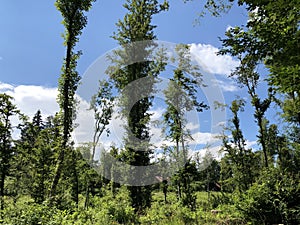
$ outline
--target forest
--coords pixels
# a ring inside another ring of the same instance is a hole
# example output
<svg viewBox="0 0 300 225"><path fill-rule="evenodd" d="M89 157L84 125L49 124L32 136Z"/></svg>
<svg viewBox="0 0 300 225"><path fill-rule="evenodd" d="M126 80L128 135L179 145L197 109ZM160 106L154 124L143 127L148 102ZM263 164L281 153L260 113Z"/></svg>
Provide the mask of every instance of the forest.
<svg viewBox="0 0 300 225"><path fill-rule="evenodd" d="M74 138L77 127L82 125L76 120L80 103L78 91L84 78L78 70L78 62L85 53L84 49L77 50L80 39L89 21L88 14L96 0L56 0L54 4L62 19L64 56L60 76L57 82L57 101L59 109L55 114L45 117L40 109L31 117L22 112L9 92L0 91L0 224L10 225L125 224L197 224L201 225L216 224L222 225L238 224L269 225L276 224L295 225L300 224L300 20L300 0L206 0L199 4L199 27L202 17L221 17L230 13L234 4L246 8L248 19L245 25L227 28L224 38L219 38L222 46L216 54L223 56L231 56L239 62L228 78L247 93L247 98L236 96L231 102L209 102L201 90L217 88L208 85L206 81L207 76L195 61L189 44L178 43L172 49L158 41L156 30L160 25L153 22L154 17L169 10L174 2L166 0L124 0L125 16L117 21L111 38L119 45L106 59L110 62L108 68L102 68L106 75L104 79L97 80L97 90L88 101L88 110L93 116L92 139L78 144ZM222 130L213 138L218 140L217 150L219 157L214 156L208 144L203 150L206 154L197 154L192 143L197 143L191 132L188 113L192 111L200 115L214 111L227 112L227 121L222 122ZM122 137L107 146L100 142L114 133L110 125L115 119L115 114L122 118ZM156 122L152 120L158 91L164 110ZM253 122L256 140L254 145L248 146L247 125L249 121ZM152 142L153 130L162 132L164 141L160 146ZM164 76L167 82L162 91L157 86ZM181 0L187 5L196 0ZM264 95L260 90L264 82Z"/></svg>

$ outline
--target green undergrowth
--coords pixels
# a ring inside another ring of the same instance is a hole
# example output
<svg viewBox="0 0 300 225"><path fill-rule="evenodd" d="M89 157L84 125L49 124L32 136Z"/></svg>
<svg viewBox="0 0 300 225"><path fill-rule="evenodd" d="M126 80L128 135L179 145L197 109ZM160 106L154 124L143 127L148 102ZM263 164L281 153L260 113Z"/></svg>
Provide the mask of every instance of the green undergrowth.
<svg viewBox="0 0 300 225"><path fill-rule="evenodd" d="M167 204L164 200L163 192L157 192L153 194L152 205L147 211L140 215L134 214L134 209L130 206L128 196L127 190L122 188L114 197L109 190L101 197L95 196L90 198L90 205L88 209L84 208L84 197L81 196L78 208L70 206L68 209L58 209L47 205L47 203L41 204L34 203L32 199L23 196L16 201L10 199L6 199L6 204L5 208L1 213L1 217L0 224L11 225L65 225L69 224L82 225L90 225L130 224L149 224L162 225L205 224L246 224L240 217L240 216L232 206L220 205L214 209L220 210L216 214L211 212L213 203L215 196L222 196L218 193L210 194L203 192L197 192L197 208L194 212L188 208L183 206L177 199L175 193L168 193L167 200Z"/></svg>

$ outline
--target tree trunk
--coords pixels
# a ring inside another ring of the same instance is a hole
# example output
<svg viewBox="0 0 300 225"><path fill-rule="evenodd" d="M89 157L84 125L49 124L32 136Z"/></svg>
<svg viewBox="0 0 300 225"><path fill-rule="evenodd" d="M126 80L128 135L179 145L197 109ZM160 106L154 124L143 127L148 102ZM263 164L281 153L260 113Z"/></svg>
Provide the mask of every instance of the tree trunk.
<svg viewBox="0 0 300 225"><path fill-rule="evenodd" d="M260 143L261 143L264 156L265 163L265 167L268 168L268 157L267 150L265 142L264 127L263 129L262 118L260 117L259 116L258 121L260 136Z"/></svg>
<svg viewBox="0 0 300 225"><path fill-rule="evenodd" d="M3 210L4 210L4 189L5 175L4 171L2 171L0 183L0 209Z"/></svg>
<svg viewBox="0 0 300 225"><path fill-rule="evenodd" d="M49 197L51 202L56 193L56 191L59 180L61 176L63 164L65 156L65 152L67 145L69 137L70 124L69 123L70 116L69 101L69 97L68 95L70 87L71 71L71 64L72 46L71 42L72 38L72 32L69 32L69 39L67 42L66 64L65 68L66 78L63 85L63 113L64 111L63 118L63 140L62 144L57 163L57 165L54 178L51 187ZM70 31L72 31L72 25L69 30Z"/></svg>
<svg viewBox="0 0 300 225"><path fill-rule="evenodd" d="M89 205L89 186L90 182L88 180L86 183L86 190L85 197L84 208L87 209L88 209Z"/></svg>

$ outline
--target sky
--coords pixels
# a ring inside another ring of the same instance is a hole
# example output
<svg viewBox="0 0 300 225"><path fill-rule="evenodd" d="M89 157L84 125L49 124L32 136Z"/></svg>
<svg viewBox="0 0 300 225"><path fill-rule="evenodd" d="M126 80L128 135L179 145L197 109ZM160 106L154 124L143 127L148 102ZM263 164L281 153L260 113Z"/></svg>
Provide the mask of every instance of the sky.
<svg viewBox="0 0 300 225"><path fill-rule="evenodd" d="M8 0L2 0L0 10L0 92L5 92L13 96L17 105L22 112L31 117L39 108L45 117L59 110L56 102L57 89L56 89L65 51L62 35L64 28L61 23L62 17L55 7L53 1L30 0L26 1ZM194 24L198 14L202 9L202 1L193 1L185 4L180 0L170 2L170 10L154 16L153 23L158 27L154 30L158 40L171 43L181 43L190 44L192 54L205 64L206 73L211 74L218 79L218 86L222 91L225 101L228 105L237 96L248 99L247 93L227 77L239 62L229 56L219 56L215 54L221 46L220 37L224 39L226 30L230 27L239 26L247 22L247 13L245 9L234 5L230 12L217 18L208 15L200 19L200 24ZM122 5L125 1L115 0L97 0L88 14L88 23L81 36L76 48L84 53L78 61L78 70L83 79L89 68L108 52L117 47L118 43L110 37L117 31L115 24L118 20L123 18L126 12ZM191 143L197 151L207 144L208 140L213 139L213 134L211 126L207 125L211 119L211 111L207 111L196 124L191 121L189 125L195 138L195 143ZM241 123L245 130L245 135L249 146L254 146L257 132L251 112L251 108L248 103L245 112L241 116ZM91 115L83 107L78 118L78 122L86 125L76 133L82 133L89 131L93 123ZM116 133L109 140L120 138L122 119L115 118L111 129ZM153 108L154 119L160 119L164 110L162 105ZM231 114L226 113L226 121L220 121L224 124ZM208 90L214 92L214 86L210 86ZM264 86L260 91L264 93ZM88 103L84 102L85 106L88 107ZM156 132L154 126L152 132Z"/></svg>

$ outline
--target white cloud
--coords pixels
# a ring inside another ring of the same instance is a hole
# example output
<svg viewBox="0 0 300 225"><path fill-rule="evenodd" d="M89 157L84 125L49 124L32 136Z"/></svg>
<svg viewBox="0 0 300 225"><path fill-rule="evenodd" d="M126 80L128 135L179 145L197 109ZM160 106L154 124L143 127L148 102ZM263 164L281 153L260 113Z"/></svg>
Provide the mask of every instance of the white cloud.
<svg viewBox="0 0 300 225"><path fill-rule="evenodd" d="M14 89L13 85L8 84L0 82L0 93L1 93L13 90Z"/></svg>
<svg viewBox="0 0 300 225"><path fill-rule="evenodd" d="M224 81L219 79L217 80L212 80L213 84L213 86L217 86L221 88L223 90L221 91L228 92L235 92L239 90L239 88L235 83L228 79L226 80L228 81Z"/></svg>
<svg viewBox="0 0 300 225"><path fill-rule="evenodd" d="M75 122L77 125L74 132L72 136L75 141L75 144L77 144L85 142L91 142L92 140L94 129L94 118L93 113L91 110L87 110L89 109L89 103L86 101L77 96L78 99L80 103L79 104L77 108L77 113Z"/></svg>
<svg viewBox="0 0 300 225"><path fill-rule="evenodd" d="M189 152L189 157L200 160L200 162L201 162L206 153L209 152L212 156L215 159L219 161L224 156L225 152L221 151L222 147L221 145L215 145L209 146L208 144L208 146L201 149L195 151L191 150ZM252 141L246 140L246 148L252 148L256 146L257 144L257 142L256 141ZM204 168L203 168L201 169L206 169Z"/></svg>
<svg viewBox="0 0 300 225"><path fill-rule="evenodd" d="M59 111L59 107L56 100L58 92L56 88L50 88L41 86L29 85L23 85L15 86L8 84L0 82L0 93L4 93L8 94L14 98L14 103L21 112L27 116L31 117L38 111L36 110L41 110L43 117L46 118L46 117L54 114ZM75 123L79 125L75 130L75 132L72 136L76 143L87 142L92 141L92 137L94 130L94 117L92 111L88 111L89 103L79 98L80 103L77 107L77 117ZM113 141L121 143L124 131L123 125L124 121L117 117L120 114L116 112L109 127L113 134L109 137L106 137L106 134L103 134L103 138L101 138L101 143L106 147L110 146ZM17 118L14 118L12 122L15 126L20 122ZM14 138L18 137L14 134Z"/></svg>
<svg viewBox="0 0 300 225"><path fill-rule="evenodd" d="M32 117L39 109L42 113L42 116L45 118L51 115L53 115L57 112L59 108L57 102L56 103L57 89L55 88L49 88L40 86L26 85L15 86L10 84L2 83L0 81L0 93L5 93L14 98L13 102L21 112L27 116ZM21 122L17 117L13 117L11 121L13 126L17 125ZM19 134L19 130L14 130L13 135L14 139L18 138Z"/></svg>
<svg viewBox="0 0 300 225"><path fill-rule="evenodd" d="M226 125L226 121L222 121L220 122L215 126L225 127Z"/></svg>
<svg viewBox="0 0 300 225"><path fill-rule="evenodd" d="M93 112L92 110L88 110L89 104L87 101L80 99L80 103L77 109L77 115L76 122L78 125L74 132L73 137L75 139L75 143L78 144L86 142L92 142L94 133L94 125L95 121ZM113 143L118 147L122 147L122 140L125 130L123 126L125 122L122 118L120 118L119 108L115 107L112 119L107 127L110 131L110 135L108 137L105 131L101 136L98 144L102 145L105 149L109 148Z"/></svg>
<svg viewBox="0 0 300 225"><path fill-rule="evenodd" d="M245 147L246 149L250 149L254 150L258 149L258 142L256 141L245 140ZM237 147L234 143L229 142L228 144L232 147L236 146ZM232 135L230 135L229 138L232 138Z"/></svg>
<svg viewBox="0 0 300 225"><path fill-rule="evenodd" d="M191 159L202 161L203 157L207 154L205 153L210 153L214 159L219 160L221 160L223 153L220 152L220 149L223 147L219 145L215 146L209 146L199 150L195 151L189 151L189 157L193 158ZM204 169L206 168L201 168Z"/></svg>
<svg viewBox="0 0 300 225"><path fill-rule="evenodd" d="M165 109L163 108L158 108L154 110L150 110L149 113L153 115L151 115L151 120L154 122L157 120L161 119L162 116L165 111Z"/></svg>
<svg viewBox="0 0 300 225"><path fill-rule="evenodd" d="M35 114L37 110L41 110L43 116L48 116L52 115L59 110L59 109L58 105L56 101L57 95L58 93L57 88L48 88L40 86L26 85L21 85L16 87L15 87L12 92L12 96L13 96L15 100L15 104L19 107L22 112L29 116L31 116Z"/></svg>
<svg viewBox="0 0 300 225"><path fill-rule="evenodd" d="M31 117L35 114L37 110L41 110L43 116L46 117L54 114L60 110L56 100L58 92L56 88L50 88L41 86L25 85L14 86L9 84L0 83L0 93L4 92L10 95L14 98L14 102L22 113ZM94 130L94 117L92 111L88 111L89 105L87 101L80 99L80 103L77 108L77 118L75 122L79 125L75 130L73 137L77 143L92 141L92 137ZM101 138L100 142L105 148L109 147L114 142L119 148L123 143L123 136L125 132L123 125L127 123L118 115L120 115L119 110L121 109L116 108L110 125L109 126L111 134L108 138L104 132ZM189 142L189 146L202 145L213 143L217 140L214 135L210 133L200 132L199 129L199 122L195 119L191 120L191 115L189 115L189 119L187 127L191 132L194 140ZM158 148L165 144L170 146L174 146L174 143L168 140L162 135L162 123L151 124L151 133L153 136L150 141ZM152 109L152 121L160 120L165 109L161 108ZM15 121L16 124L19 121Z"/></svg>
<svg viewBox="0 0 300 225"><path fill-rule="evenodd" d="M0 93L6 93L14 98L14 102L20 111L31 118L37 111L37 110L41 110L42 113L45 117L53 114L58 111L59 107L56 101L57 93L58 93L56 88L49 88L40 86L28 85L24 85L14 86L10 84L0 83Z"/></svg>
<svg viewBox="0 0 300 225"><path fill-rule="evenodd" d="M217 139L215 134L210 133L206 132L195 132L197 133L193 133L192 136L193 140L188 144L193 145L198 145L196 144L205 145L210 144L217 141L219 139Z"/></svg>
<svg viewBox="0 0 300 225"><path fill-rule="evenodd" d="M198 123L194 124L196 123L190 122L186 125L186 129L187 129L192 132L196 130L199 130L200 128L200 124Z"/></svg>
<svg viewBox="0 0 300 225"><path fill-rule="evenodd" d="M218 55L216 54L219 50L215 47L211 45L207 44L194 44L194 43L190 45L190 50L195 59L202 67L204 69L208 72L215 74L224 75L230 75L230 74L239 64L239 62L235 60L230 56L226 55Z"/></svg>
<svg viewBox="0 0 300 225"><path fill-rule="evenodd" d="M259 16L258 17L259 7L256 7L254 10L250 11L248 15L249 15L249 20L248 18L247 22L250 22L254 20L255 19L259 20L263 17Z"/></svg>
<svg viewBox="0 0 300 225"><path fill-rule="evenodd" d="M257 141L254 141L246 140L246 144L245 142L246 146L246 148L250 149L251 148L255 148L253 147L257 146Z"/></svg>

